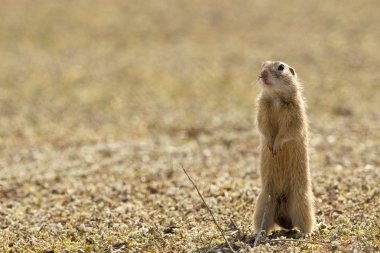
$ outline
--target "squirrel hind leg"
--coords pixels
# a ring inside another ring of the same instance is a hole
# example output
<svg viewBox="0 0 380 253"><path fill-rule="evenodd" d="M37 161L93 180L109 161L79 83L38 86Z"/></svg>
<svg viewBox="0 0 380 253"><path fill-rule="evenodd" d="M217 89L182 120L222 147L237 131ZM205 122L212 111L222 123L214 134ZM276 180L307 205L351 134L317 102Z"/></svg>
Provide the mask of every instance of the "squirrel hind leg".
<svg viewBox="0 0 380 253"><path fill-rule="evenodd" d="M299 228L302 232L306 234L310 233L314 229L315 223L314 211L311 192L310 194L302 195L295 195L293 199L292 198L291 209L291 216L293 220L294 225Z"/></svg>
<svg viewBox="0 0 380 253"><path fill-rule="evenodd" d="M256 233L258 233L263 229L268 233L273 230L274 224L274 209L272 204L270 202L268 206L267 207L267 203L269 195L267 192L263 191L258 196L255 208L254 219L254 229ZM264 212L265 214L264 226L262 229L261 226L262 222L264 218Z"/></svg>

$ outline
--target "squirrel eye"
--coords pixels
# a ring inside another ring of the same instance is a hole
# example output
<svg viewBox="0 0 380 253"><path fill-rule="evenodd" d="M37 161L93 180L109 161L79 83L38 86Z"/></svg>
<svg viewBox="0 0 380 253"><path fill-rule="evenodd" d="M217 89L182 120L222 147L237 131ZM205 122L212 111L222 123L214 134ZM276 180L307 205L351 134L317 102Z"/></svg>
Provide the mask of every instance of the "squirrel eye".
<svg viewBox="0 0 380 253"><path fill-rule="evenodd" d="M279 71L283 71L284 69L284 65L282 64L280 64L277 69Z"/></svg>

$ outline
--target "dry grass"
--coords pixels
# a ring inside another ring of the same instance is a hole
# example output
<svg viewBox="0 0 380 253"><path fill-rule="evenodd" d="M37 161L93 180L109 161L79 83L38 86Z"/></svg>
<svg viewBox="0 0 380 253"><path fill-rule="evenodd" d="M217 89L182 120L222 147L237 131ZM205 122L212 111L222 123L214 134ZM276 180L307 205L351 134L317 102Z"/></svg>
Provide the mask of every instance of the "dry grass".
<svg viewBox="0 0 380 253"><path fill-rule="evenodd" d="M312 174L317 210L318 227L308 241L328 242L330 246L291 242L278 242L259 246L259 250L296 251L361 251L372 252L380 250L380 209L379 205L380 161L380 75L378 69L380 61L379 1L294 1L290 2L236 1L15 1L1 1L0 16L0 155L0 252L7 252L168 252L203 252L222 244L223 240L180 167L181 162L193 177L229 238L234 239L232 219L241 230L240 240L235 241L241 252L255 251L242 238L252 236L254 201L260 189L258 170L258 139L254 124L254 101L259 89L256 82L261 60L280 59L294 66L304 82L311 128Z"/></svg>

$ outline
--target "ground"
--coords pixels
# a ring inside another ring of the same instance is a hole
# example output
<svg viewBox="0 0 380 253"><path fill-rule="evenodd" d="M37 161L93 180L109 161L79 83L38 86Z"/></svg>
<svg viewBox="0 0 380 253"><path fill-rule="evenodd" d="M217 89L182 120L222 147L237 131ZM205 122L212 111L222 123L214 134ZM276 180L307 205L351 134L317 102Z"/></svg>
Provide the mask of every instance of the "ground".
<svg viewBox="0 0 380 253"><path fill-rule="evenodd" d="M380 54L379 1L296 1L280 2L260 1L84 1L9 1L2 1L0 17L0 252L205 252L223 248L224 241L192 185L181 169L181 164L193 178L229 239L240 252L271 251L315 252L344 251L373 252L380 250L380 110ZM281 59L295 68L304 85L310 123L311 174L316 202L317 227L312 235L295 242L284 241L274 242L274 238L299 238L299 232L278 232L265 239L259 247L252 249L254 201L260 190L258 159L258 135L255 125L255 99L260 90L256 80L263 60Z"/></svg>

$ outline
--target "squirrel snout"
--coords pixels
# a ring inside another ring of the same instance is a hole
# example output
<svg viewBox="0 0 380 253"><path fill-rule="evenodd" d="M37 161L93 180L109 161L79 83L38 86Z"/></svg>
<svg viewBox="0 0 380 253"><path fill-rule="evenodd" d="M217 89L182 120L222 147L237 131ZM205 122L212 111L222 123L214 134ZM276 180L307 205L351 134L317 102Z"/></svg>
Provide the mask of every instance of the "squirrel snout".
<svg viewBox="0 0 380 253"><path fill-rule="evenodd" d="M267 70L263 70L261 73L260 77L264 79L267 79L268 77L268 71Z"/></svg>

